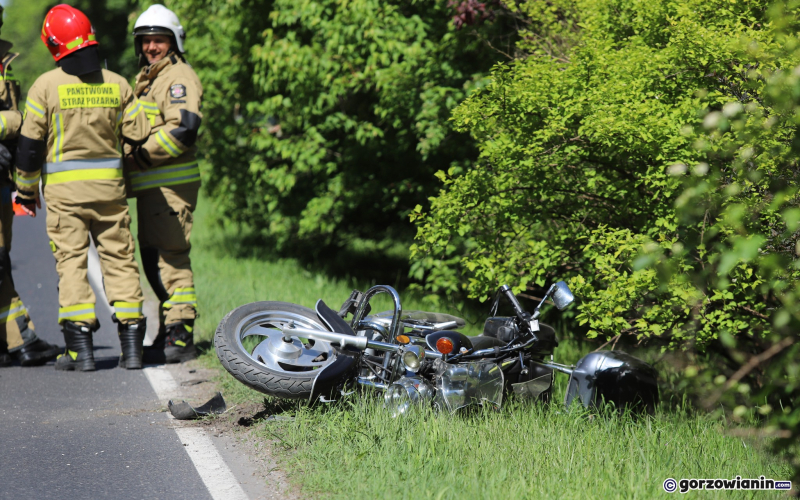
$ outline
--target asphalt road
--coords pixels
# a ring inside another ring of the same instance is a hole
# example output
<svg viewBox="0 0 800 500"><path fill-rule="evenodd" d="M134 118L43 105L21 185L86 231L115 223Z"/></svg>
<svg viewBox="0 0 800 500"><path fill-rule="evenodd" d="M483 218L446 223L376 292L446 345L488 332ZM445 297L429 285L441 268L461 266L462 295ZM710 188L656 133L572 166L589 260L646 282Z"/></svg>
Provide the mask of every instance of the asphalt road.
<svg viewBox="0 0 800 500"><path fill-rule="evenodd" d="M97 371L91 373L57 372L50 363L42 367L24 368L18 366L0 369L0 499L121 499L208 499L212 498L174 429L170 425L162 404L142 371L117 368L119 349L115 326L110 319L110 309L102 307L99 299L97 310L102 326L94 337ZM40 339L63 346L63 339L57 324L57 276L45 229L44 211L37 218L15 217L11 257L16 287L30 312Z"/></svg>

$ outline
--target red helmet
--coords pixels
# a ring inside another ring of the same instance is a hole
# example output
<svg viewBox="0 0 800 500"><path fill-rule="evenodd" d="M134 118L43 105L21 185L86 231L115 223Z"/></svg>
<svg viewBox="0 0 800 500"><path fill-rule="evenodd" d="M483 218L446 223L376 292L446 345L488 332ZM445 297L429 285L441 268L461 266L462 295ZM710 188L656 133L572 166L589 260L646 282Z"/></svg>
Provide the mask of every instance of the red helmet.
<svg viewBox="0 0 800 500"><path fill-rule="evenodd" d="M45 17L41 34L41 38L51 53L55 61L59 61L63 57L83 48L98 44L95 37L95 32L89 20L80 10L65 4L61 4L52 8Z"/></svg>

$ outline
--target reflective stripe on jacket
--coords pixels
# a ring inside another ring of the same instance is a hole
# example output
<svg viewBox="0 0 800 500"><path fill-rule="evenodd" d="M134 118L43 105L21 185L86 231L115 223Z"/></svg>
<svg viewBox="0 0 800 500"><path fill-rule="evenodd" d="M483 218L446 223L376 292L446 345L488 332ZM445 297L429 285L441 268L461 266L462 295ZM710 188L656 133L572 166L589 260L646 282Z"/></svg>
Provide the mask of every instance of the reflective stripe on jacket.
<svg viewBox="0 0 800 500"><path fill-rule="evenodd" d="M120 179L123 175L121 158L72 160L45 164L42 173L42 179L44 185L83 180Z"/></svg>
<svg viewBox="0 0 800 500"><path fill-rule="evenodd" d="M93 200L99 201L124 198L124 186L121 159L121 140L141 144L148 138L150 129L144 110L136 98L131 87L121 76L106 70L79 76L70 75L58 68L39 77L29 91L25 106L26 112L19 141L17 164L17 190L22 197L35 196L40 176L45 187L63 185L76 181L88 181L98 183L95 188L81 187L55 187L45 191L45 196L55 196L59 199L67 198L74 202Z"/></svg>
<svg viewBox="0 0 800 500"><path fill-rule="evenodd" d="M144 68L137 76L134 91L151 125L151 134L146 143L134 153L134 157L143 171L128 173L134 195L146 189L173 186L201 181L196 160L196 141L202 119L200 108L203 90L199 80L193 69L177 55L171 54L160 61Z"/></svg>
<svg viewBox="0 0 800 500"><path fill-rule="evenodd" d="M134 172L130 173L131 186L134 192L138 192L147 189L157 187L164 187L200 181L200 172L197 162L190 162L192 163L165 166L152 169L142 172Z"/></svg>

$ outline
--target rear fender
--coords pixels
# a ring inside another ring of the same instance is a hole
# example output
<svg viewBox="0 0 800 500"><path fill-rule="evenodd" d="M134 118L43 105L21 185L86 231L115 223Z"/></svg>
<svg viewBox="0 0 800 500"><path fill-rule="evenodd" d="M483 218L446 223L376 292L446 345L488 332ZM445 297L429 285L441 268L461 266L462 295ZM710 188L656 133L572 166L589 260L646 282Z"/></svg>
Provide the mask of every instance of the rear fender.
<svg viewBox="0 0 800 500"><path fill-rule="evenodd" d="M320 369L319 373L314 380L311 393L309 397L308 403L313 404L322 396L330 399L334 399L336 390L341 388L349 380L354 379L357 375L358 363L362 352L350 347L342 349L334 345L334 349L336 353L336 359L331 363Z"/></svg>
<svg viewBox="0 0 800 500"><path fill-rule="evenodd" d="M322 396L332 400L335 395L336 390L340 388L350 379L354 379L357 375L357 369L362 352L349 346L343 349L333 344L336 357L334 361L322 368L313 383L308 403L312 404ZM355 335L350 326L320 299L315 305L315 309L319 317L326 325L330 331L350 335Z"/></svg>

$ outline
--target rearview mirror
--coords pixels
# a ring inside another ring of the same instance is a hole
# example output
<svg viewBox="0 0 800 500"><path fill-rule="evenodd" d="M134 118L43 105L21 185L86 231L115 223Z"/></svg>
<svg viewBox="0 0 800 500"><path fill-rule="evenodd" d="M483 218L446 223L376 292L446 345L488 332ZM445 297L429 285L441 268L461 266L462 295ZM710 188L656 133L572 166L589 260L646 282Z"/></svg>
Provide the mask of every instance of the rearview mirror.
<svg viewBox="0 0 800 500"><path fill-rule="evenodd" d="M555 290L553 294L552 299L554 303L559 310L563 310L571 304L574 300L574 296L565 281L560 281L555 284Z"/></svg>

